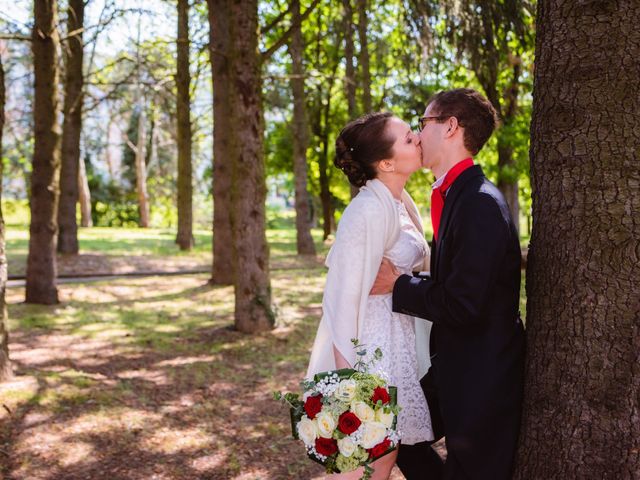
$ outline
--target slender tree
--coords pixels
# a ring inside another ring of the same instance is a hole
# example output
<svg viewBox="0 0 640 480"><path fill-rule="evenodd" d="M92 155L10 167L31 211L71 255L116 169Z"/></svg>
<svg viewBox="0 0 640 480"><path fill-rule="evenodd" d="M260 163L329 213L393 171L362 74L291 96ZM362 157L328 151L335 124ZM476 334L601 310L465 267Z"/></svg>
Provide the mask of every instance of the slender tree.
<svg viewBox="0 0 640 480"><path fill-rule="evenodd" d="M68 8L67 29L68 38L65 47L65 60L64 111L64 119L62 137L62 150L60 180L60 195L58 217L58 224L59 228L57 249L60 253L77 254L79 250L77 230L76 207L78 200L78 179L80 156L80 141L82 126L83 88L83 50L84 6L85 0L69 0Z"/></svg>
<svg viewBox="0 0 640 480"><path fill-rule="evenodd" d="M300 0L292 0L292 13L294 29L291 38L289 49L292 61L292 73L291 86L293 94L293 165L294 169L297 249L298 254L315 254L316 250L311 233L310 197L307 188L307 161L308 133L309 129L307 117L303 58L304 52L304 42L301 27Z"/></svg>
<svg viewBox="0 0 640 480"><path fill-rule="evenodd" d="M358 14L358 37L360 44L360 49L358 55L359 65L361 78L362 98L362 108L363 112L368 113L372 111L371 81L370 64L370 57L368 43L368 0L357 0Z"/></svg>
<svg viewBox="0 0 640 480"><path fill-rule="evenodd" d="M539 0L536 22L537 30L530 161L533 196L533 227L527 267L527 355L524 411L516 475L517 480L564 478L597 479L637 479L640 471L640 307L638 289L640 282L640 149L640 97L638 93L640 73L640 5L637 1L597 2Z"/></svg>
<svg viewBox="0 0 640 480"><path fill-rule="evenodd" d="M31 222L26 277L26 303L53 304L59 302L56 284L56 260L57 216L59 192L60 157L60 127L58 119L60 111L58 100L58 62L59 38L56 28L57 22L57 2L53 0L35 0L34 5L34 22L32 38L32 44L35 78L34 105L34 146L30 200Z"/></svg>
<svg viewBox="0 0 640 480"><path fill-rule="evenodd" d="M178 217L178 229L176 241L181 250L190 250L194 243L193 230L192 185L192 160L191 155L192 139L190 109L190 84L191 80L189 69L189 0L178 0L177 65L176 81L177 87L177 129L178 163L177 195Z"/></svg>
<svg viewBox="0 0 640 480"><path fill-rule="evenodd" d="M231 123L231 114L232 110L230 93L231 83L231 64L228 54L231 42L229 21L230 17L228 1L208 0L208 16L210 27L210 52L213 86L213 115L214 119L213 138L213 171L212 180L213 202L213 239L212 246L213 252L212 275L210 283L214 284L227 285L234 283L234 244L232 238L231 214L232 210L231 197L231 137L227 134L235 128Z"/></svg>
<svg viewBox="0 0 640 480"><path fill-rule="evenodd" d="M92 227L93 225L91 210L91 194L89 188L85 162L83 156L79 156L78 184L78 190L79 194L78 198L80 206L81 220L81 227Z"/></svg>
<svg viewBox="0 0 640 480"><path fill-rule="evenodd" d="M344 52L345 60L345 76L344 80L345 86L345 94L347 99L348 113L349 120L355 119L357 115L357 102L356 97L357 87L354 60L354 44L353 13L352 0L343 0L344 20L345 48ZM352 198L356 196L358 192L357 187L351 186L350 191Z"/></svg>
<svg viewBox="0 0 640 480"><path fill-rule="evenodd" d="M345 49L344 53L345 59L345 76L344 80L345 86L345 93L347 100L348 112L349 120L353 120L357 115L356 91L357 89L355 68L354 61L354 48L353 13L352 0L343 0L344 18Z"/></svg>
<svg viewBox="0 0 640 480"><path fill-rule="evenodd" d="M8 349L9 330L8 329L8 317L5 297L7 278L7 265L5 247L5 227L0 201L0 382L4 381L12 376L12 372ZM0 54L0 160L2 157L2 143L4 126L5 108L5 93L4 70L2 61L2 57ZM0 200L2 196L3 162L0 162Z"/></svg>

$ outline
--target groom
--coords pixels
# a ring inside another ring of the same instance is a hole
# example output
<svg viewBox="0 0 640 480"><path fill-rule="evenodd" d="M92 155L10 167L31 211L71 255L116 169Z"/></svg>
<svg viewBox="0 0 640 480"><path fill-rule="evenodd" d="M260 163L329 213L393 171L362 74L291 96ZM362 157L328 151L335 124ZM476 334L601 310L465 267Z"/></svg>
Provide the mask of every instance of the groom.
<svg viewBox="0 0 640 480"><path fill-rule="evenodd" d="M427 319L433 322L430 342L432 367L421 382L429 404L434 427L441 425L444 432L435 431L437 441L444 433L448 453L444 468L433 461L433 451L428 443L400 447L398 464L408 480L440 478L448 480L478 479L499 480L511 478L520 420L523 382L524 332L519 315L520 268L521 259L518 235L505 200L499 190L485 177L481 168L472 159L490 137L496 125L496 112L490 103L475 90L457 89L438 93L433 97L420 121L423 164L433 172L437 180L433 186L431 210L434 235L431 256L431 277L427 278L400 275L388 261L384 260L371 294L393 293L393 311Z"/></svg>

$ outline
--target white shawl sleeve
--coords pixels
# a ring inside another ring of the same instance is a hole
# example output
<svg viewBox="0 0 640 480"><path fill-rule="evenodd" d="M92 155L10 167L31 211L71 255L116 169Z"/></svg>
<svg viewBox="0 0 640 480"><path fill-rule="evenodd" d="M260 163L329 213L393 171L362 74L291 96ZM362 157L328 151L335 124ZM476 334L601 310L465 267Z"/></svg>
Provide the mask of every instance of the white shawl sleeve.
<svg viewBox="0 0 640 480"><path fill-rule="evenodd" d="M326 263L328 270L322 305L323 313L314 344L307 373L308 378L319 372L332 370L336 368L333 350L333 344L352 367L356 360L356 354L350 339L360 338L369 294L381 263L389 236L394 236L394 229L398 229L397 218L385 214L385 206L373 192L363 189L352 201L346 209L339 223L335 242L327 257Z"/></svg>

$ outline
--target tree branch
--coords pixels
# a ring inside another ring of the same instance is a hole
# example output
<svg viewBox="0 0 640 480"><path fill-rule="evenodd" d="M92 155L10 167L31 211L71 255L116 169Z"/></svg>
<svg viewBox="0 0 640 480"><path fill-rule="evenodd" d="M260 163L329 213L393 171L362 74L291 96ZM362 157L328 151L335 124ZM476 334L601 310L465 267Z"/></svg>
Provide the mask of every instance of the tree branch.
<svg viewBox="0 0 640 480"><path fill-rule="evenodd" d="M320 0L314 0L313 2L301 16L299 22L294 22L290 27L270 48L265 51L261 53L261 61L265 62L283 45L288 41L294 29L299 27L306 18L308 17L318 4Z"/></svg>
<svg viewBox="0 0 640 480"><path fill-rule="evenodd" d="M19 35L0 35L0 39L3 40L11 40L28 41L32 41L31 37Z"/></svg>
<svg viewBox="0 0 640 480"><path fill-rule="evenodd" d="M261 35L265 35L282 21L282 20L287 14L291 12L292 8L292 2L290 2L288 8L284 11L279 14L276 18L262 29L261 30Z"/></svg>

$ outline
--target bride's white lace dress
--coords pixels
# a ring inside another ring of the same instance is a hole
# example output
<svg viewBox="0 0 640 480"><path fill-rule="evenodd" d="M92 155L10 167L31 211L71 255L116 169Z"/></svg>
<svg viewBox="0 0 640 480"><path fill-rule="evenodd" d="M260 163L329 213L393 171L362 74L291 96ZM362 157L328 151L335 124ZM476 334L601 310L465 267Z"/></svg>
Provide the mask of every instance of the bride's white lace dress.
<svg viewBox="0 0 640 480"><path fill-rule="evenodd" d="M434 439L427 403L419 382L416 349L415 317L392 312L392 295L387 295L369 296L364 324L360 342L366 346L369 359L377 346L383 351L383 358L375 363L370 371L386 376L391 385L395 385L398 390L398 403L402 409L398 417L398 426L403 444L411 444ZM400 201L395 200L400 216L400 234L397 241L385 254L396 266L401 273L411 274L412 270L419 270L428 252L428 247L424 239L413 223L404 205Z"/></svg>

